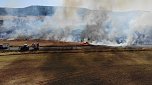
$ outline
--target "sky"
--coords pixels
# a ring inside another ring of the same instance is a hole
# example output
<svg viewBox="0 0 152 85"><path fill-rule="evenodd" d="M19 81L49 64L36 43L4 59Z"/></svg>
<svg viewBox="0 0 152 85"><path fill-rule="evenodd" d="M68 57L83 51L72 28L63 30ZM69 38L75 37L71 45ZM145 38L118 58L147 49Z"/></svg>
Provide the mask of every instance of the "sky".
<svg viewBox="0 0 152 85"><path fill-rule="evenodd" d="M0 0L0 7L24 7L32 5L36 5L51 6L64 6L62 5L79 7L84 7L92 9L99 9L100 7L104 7L104 8L113 10L122 11L138 10L151 11L152 11L152 0Z"/></svg>
<svg viewBox="0 0 152 85"><path fill-rule="evenodd" d="M62 0L0 0L0 7L11 7L16 8L21 7L25 7L33 5L38 5L51 6L62 6L63 2Z"/></svg>

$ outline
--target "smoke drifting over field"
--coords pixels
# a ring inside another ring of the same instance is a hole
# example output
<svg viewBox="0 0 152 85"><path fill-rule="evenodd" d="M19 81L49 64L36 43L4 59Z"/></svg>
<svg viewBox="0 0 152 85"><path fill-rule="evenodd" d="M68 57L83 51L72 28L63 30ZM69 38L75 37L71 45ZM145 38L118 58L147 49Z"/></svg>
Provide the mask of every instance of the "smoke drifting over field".
<svg viewBox="0 0 152 85"><path fill-rule="evenodd" d="M106 22L107 14L105 10L93 10L74 8L67 8L69 7L63 8L60 7L52 8L53 12L49 15L46 14L45 16L42 16L43 14L41 10L44 10L45 8L46 7L42 7L41 9L38 7L29 7L27 8L31 8L34 12L32 16L30 14L26 14L29 12L27 11L23 11L23 13L21 13L26 15L21 15L18 11L20 10L16 10L12 12L12 9L5 9L8 15L3 17L7 17L10 15L18 15L16 16L11 16L12 18L4 20L3 23L3 25L1 27L1 38L7 38L5 39L16 38L20 38L24 37L29 38L36 38L58 40L69 40L73 41L73 40L77 41L81 41L82 33L81 34L82 30L84 32L91 29L92 26L94 31L93 33L97 32L102 29L102 25L105 20ZM92 36L88 39L92 40L95 36L99 37L98 35L86 33L87 36L84 36L84 38L88 38L88 36ZM76 32L76 31L80 31L81 32ZM47 11L48 10L44 11L47 12ZM29 15L31 16L26 16ZM38 17L37 15L38 13Z"/></svg>
<svg viewBox="0 0 152 85"><path fill-rule="evenodd" d="M152 12L145 12L141 14L140 15L130 22L130 28L129 31L130 29L130 34L128 36L128 42L126 43L135 44L152 44Z"/></svg>
<svg viewBox="0 0 152 85"><path fill-rule="evenodd" d="M71 1L66 0L69 2L65 2L65 6L68 6L66 7L55 7L35 6L27 7L23 9L5 9L2 13L2 9L0 9L0 15L1 13L0 20L0 38L3 39L42 39L53 40L70 41L74 41L78 42L83 41L89 41L90 43L99 44L114 45L147 44L151 44L152 42L152 28L151 30L152 24L152 16L151 12L137 12L139 11L131 12L124 12L126 13L118 12L113 12L108 8L100 7L100 5L95 9L97 10L93 10L82 8L77 8L77 6L79 6L83 4L84 3L80 1L82 0L77 0L77 2L70 0ZM74 4L69 4L71 3L76 3Z"/></svg>

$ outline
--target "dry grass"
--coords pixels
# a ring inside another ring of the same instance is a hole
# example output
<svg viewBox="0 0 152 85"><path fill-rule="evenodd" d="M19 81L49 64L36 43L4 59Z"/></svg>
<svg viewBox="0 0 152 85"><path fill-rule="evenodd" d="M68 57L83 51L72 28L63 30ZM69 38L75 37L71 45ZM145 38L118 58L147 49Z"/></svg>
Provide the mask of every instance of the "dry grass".
<svg viewBox="0 0 152 85"><path fill-rule="evenodd" d="M70 42L64 42L58 41L44 40L0 40L0 44L7 43L8 43L12 46L21 46L25 44L32 45L34 43L39 43L41 47L42 46L46 46L55 45L61 46L59 45L77 45L80 43Z"/></svg>
<svg viewBox="0 0 152 85"><path fill-rule="evenodd" d="M78 53L50 53L34 54L14 55L4 56L0 56L0 85L152 85L152 53L151 51L147 51L133 52L129 51L131 52L106 52Z"/></svg>

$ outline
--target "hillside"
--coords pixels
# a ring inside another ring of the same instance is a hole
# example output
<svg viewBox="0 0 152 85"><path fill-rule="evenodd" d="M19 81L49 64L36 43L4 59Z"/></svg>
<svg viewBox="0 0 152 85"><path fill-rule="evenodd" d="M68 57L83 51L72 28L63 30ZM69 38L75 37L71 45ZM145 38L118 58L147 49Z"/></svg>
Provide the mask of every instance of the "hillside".
<svg viewBox="0 0 152 85"><path fill-rule="evenodd" d="M28 6L30 7L20 8L0 8L0 16L3 16L1 15L6 16L47 16L45 15L50 16L54 13L54 7L50 6Z"/></svg>

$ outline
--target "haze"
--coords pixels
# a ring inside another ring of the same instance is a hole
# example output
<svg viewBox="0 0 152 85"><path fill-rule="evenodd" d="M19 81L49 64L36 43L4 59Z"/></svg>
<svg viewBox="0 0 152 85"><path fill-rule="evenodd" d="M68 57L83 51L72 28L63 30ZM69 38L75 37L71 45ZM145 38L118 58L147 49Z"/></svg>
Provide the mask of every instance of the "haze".
<svg viewBox="0 0 152 85"><path fill-rule="evenodd" d="M80 7L92 9L100 9L101 7L115 11L127 11L136 10L151 11L152 9L152 4L151 6L152 0L0 0L0 6L3 7L14 7L12 8L20 7L24 7L32 5L36 5L51 6L59 6L76 7Z"/></svg>

